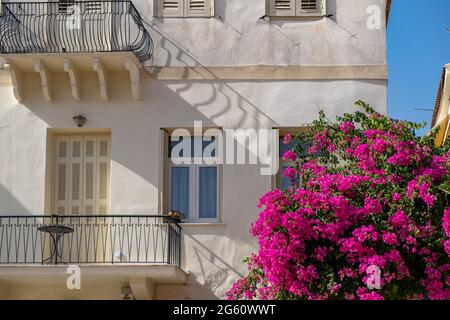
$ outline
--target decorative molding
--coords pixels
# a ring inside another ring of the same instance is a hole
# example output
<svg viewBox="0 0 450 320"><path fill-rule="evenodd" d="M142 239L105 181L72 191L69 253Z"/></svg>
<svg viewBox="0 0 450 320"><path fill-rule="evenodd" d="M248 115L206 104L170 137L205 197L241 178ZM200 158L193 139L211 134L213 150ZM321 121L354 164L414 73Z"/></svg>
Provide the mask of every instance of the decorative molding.
<svg viewBox="0 0 450 320"><path fill-rule="evenodd" d="M73 98L77 101L80 101L80 90L79 79L80 77L78 68L72 63L70 59L66 58L64 60L64 70L68 73L69 77L70 85Z"/></svg>
<svg viewBox="0 0 450 320"><path fill-rule="evenodd" d="M98 73L99 83L100 93L103 100L107 101L109 100L108 91L107 78L107 74L106 76L107 71L100 59L98 57L94 57L92 65L94 70Z"/></svg>
<svg viewBox="0 0 450 320"><path fill-rule="evenodd" d="M22 102L23 102L23 73L11 62L7 61L4 65L5 69L9 72L11 79L13 90L14 95L17 101Z"/></svg>
<svg viewBox="0 0 450 320"><path fill-rule="evenodd" d="M39 73L41 79L41 83L43 95L45 99L45 100L50 102L52 101L51 92L51 72L45 64L39 59L35 59L34 64L34 68L35 72Z"/></svg>
<svg viewBox="0 0 450 320"><path fill-rule="evenodd" d="M126 57L125 62L125 67L129 72L130 76L131 88L132 95L135 100L139 100L140 98L140 85L141 87L140 80L140 73L139 66L131 59Z"/></svg>
<svg viewBox="0 0 450 320"><path fill-rule="evenodd" d="M357 65L335 66L282 66L260 65L253 66L219 67L208 67L204 66L192 67L147 67L146 69L153 78L161 80L182 80L186 79L195 80L294 80L388 80L388 70L387 65Z"/></svg>

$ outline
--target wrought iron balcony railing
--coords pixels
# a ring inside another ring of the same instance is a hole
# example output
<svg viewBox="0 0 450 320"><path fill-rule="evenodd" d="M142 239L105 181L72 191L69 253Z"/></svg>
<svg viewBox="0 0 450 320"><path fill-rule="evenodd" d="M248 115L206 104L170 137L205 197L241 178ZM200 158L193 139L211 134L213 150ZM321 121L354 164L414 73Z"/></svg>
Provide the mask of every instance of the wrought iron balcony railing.
<svg viewBox="0 0 450 320"><path fill-rule="evenodd" d="M67 0L56 2L10 2L2 4L2 12L0 18L0 50L1 54L24 53L74 53L97 52L114 52L131 51L136 55L140 62L150 59L153 51L153 41L145 28L141 17L131 1L81 1Z"/></svg>
<svg viewBox="0 0 450 320"><path fill-rule="evenodd" d="M172 218L165 216L129 216L107 215L105 216L0 216L0 264L98 264L159 264L180 265L180 254L181 228Z"/></svg>

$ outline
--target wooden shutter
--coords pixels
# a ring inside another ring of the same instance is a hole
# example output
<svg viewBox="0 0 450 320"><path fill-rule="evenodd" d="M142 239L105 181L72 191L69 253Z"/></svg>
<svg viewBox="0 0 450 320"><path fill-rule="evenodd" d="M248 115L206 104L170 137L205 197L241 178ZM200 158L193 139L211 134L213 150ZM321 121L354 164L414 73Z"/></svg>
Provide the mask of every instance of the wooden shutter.
<svg viewBox="0 0 450 320"><path fill-rule="evenodd" d="M59 214L66 214L70 211L68 209L69 190L68 186L69 178L69 174L70 154L69 150L70 146L70 141L69 137L58 137L56 140L56 146L55 150L56 152L55 171L54 196L55 202L54 213Z"/></svg>
<svg viewBox="0 0 450 320"><path fill-rule="evenodd" d="M58 3L58 13L63 14L69 13L68 12L68 8L74 5L74 0L59 0Z"/></svg>
<svg viewBox="0 0 450 320"><path fill-rule="evenodd" d="M325 11L325 4L326 0L297 0L296 11L297 9L296 15L299 16L316 16L323 15Z"/></svg>
<svg viewBox="0 0 450 320"><path fill-rule="evenodd" d="M269 16L295 16L296 12L296 4L295 0L269 0Z"/></svg>
<svg viewBox="0 0 450 320"><path fill-rule="evenodd" d="M102 6L111 6L111 3L106 2L106 1L102 3L102 1L97 1L99 2L86 2L85 5L85 13L90 14L97 13L108 12L107 10L109 9L105 8L102 11Z"/></svg>
<svg viewBox="0 0 450 320"><path fill-rule="evenodd" d="M110 141L109 136L98 136L97 165L98 178L97 181L97 201L98 211L97 211L99 215L106 215L109 210L109 196L110 174Z"/></svg>
<svg viewBox="0 0 450 320"><path fill-rule="evenodd" d="M189 17L210 17L211 15L211 0L185 0L186 2L186 16Z"/></svg>
<svg viewBox="0 0 450 320"><path fill-rule="evenodd" d="M158 0L158 16L167 17L182 17L184 14L184 0Z"/></svg>
<svg viewBox="0 0 450 320"><path fill-rule="evenodd" d="M96 151L98 147L96 136L84 136L84 163L83 186L84 214L89 215L93 215L97 213L96 203L97 193L96 183L97 179L97 162Z"/></svg>
<svg viewBox="0 0 450 320"><path fill-rule="evenodd" d="M69 153L70 157L69 170L69 175L68 184L69 194L68 203L69 209L67 213L78 215L83 211L82 202L82 192L83 184L82 186L83 160L84 159L83 152L83 136L72 136L70 139L70 144Z"/></svg>

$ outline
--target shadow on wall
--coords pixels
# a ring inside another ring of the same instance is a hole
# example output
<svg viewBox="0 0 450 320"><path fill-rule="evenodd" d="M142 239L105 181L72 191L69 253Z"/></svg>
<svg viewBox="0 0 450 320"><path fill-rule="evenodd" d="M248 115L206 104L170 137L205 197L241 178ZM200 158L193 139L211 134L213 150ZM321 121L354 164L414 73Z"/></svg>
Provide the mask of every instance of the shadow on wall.
<svg viewBox="0 0 450 320"><path fill-rule="evenodd" d="M24 207L22 203L17 199L15 198L13 194L9 191L1 184L0 185L0 215L30 215L33 213L30 213L28 209Z"/></svg>
<svg viewBox="0 0 450 320"><path fill-rule="evenodd" d="M188 300L192 298L197 299L204 299L208 300L215 299L224 299L225 293L229 290L236 279L242 277L242 274L231 265L205 245L201 241L197 239L198 234L190 234L190 231L183 230L184 236L188 239L191 252L191 257L189 263L189 267L198 262L198 266L195 267L197 273L190 272L187 279L187 283L183 286L175 285L158 285L157 290L156 299L160 300L165 299L177 299ZM243 257L239 257L239 265L243 265L241 261ZM186 256L185 252L182 257Z"/></svg>
<svg viewBox="0 0 450 320"><path fill-rule="evenodd" d="M193 273L188 276L188 283L181 285L157 285L156 289L156 293L155 300L188 300L192 299L199 300L218 300L223 298L215 293L209 283L200 282Z"/></svg>
<svg viewBox="0 0 450 320"><path fill-rule="evenodd" d="M235 276L241 277L243 275L231 265L228 263L221 257L209 249L209 248L196 238L188 231L184 231L184 235L193 243L193 247L197 256L199 261L205 260L214 265L219 269L224 269L228 270ZM206 277L206 273L204 272L205 268L201 267L204 277ZM196 236L200 236L201 232L196 231L195 234ZM210 235L209 231L207 234Z"/></svg>
<svg viewBox="0 0 450 320"><path fill-rule="evenodd" d="M54 74L53 103L44 102L40 89L40 80L33 74L26 74L25 79L26 83L24 105L29 113L33 114L47 124L50 129L69 129L75 132L86 132L86 129L112 129L112 161L117 162L156 187L158 186L157 173L153 174L148 163L157 163L159 156L153 149L149 150L153 146L159 144L159 128L164 127L174 127L182 123L183 119L191 119L201 120L206 125L214 125L208 118L194 109L187 102L172 91L165 84L158 82L146 82L150 88L142 91L142 99L138 102L131 100L129 84L126 74L115 76L110 82L110 101L106 102L100 99L97 88L99 83L94 72L82 75L81 87L82 97L82 103L74 101L70 95L70 89L65 74ZM82 129L77 128L72 117L78 114L83 114L87 119L87 123ZM150 155L150 159L140 156L135 156L137 151L143 152ZM147 141L148 145L136 146L137 141ZM171 118L180 123L171 122ZM159 92L153 97L152 92ZM120 147L120 152L116 149Z"/></svg>
<svg viewBox="0 0 450 320"><path fill-rule="evenodd" d="M212 296L222 299L227 291L231 288L235 280L242 277L246 266L242 261L253 252L255 252L256 243L252 243L249 239L236 239L235 235L236 231L220 226L216 226L211 228L197 227L190 226L183 228L183 246L182 259L190 258L181 264L186 266L188 270L192 270L189 275L187 283L187 287L193 288L192 290L200 292L195 293L195 297L204 297L208 299ZM185 295L190 295L191 289L185 291ZM202 288L195 289L198 285ZM185 299L185 296L178 297Z"/></svg>
<svg viewBox="0 0 450 320"><path fill-rule="evenodd" d="M200 68L203 74L208 74L207 78L199 73L200 78L209 79L208 83L200 80L184 80L183 85L176 88L175 93L180 96L184 93L192 89L193 84L200 82L204 85L209 85L211 94L207 97L202 97L202 100L190 104L196 111L209 106L217 107L216 103L225 99L226 103L220 103L220 110L216 110L212 113L208 114L208 118L216 124L219 118L227 114L236 113L241 114L237 120L229 122L227 126L231 128L265 127L263 128L278 126L278 124L266 114L262 110L246 97L237 91L227 83L219 80L219 77L209 68L201 63L199 59L169 36L158 29L153 25L144 20L145 24L159 37L161 38L160 42L161 48L166 54L165 62L160 65L171 66L176 58L177 63L182 63L185 67L196 68ZM152 70L152 75L157 77L161 69L159 70ZM186 76L188 71L186 68L182 76ZM176 54L172 53L175 49ZM161 21L157 19L153 21Z"/></svg>

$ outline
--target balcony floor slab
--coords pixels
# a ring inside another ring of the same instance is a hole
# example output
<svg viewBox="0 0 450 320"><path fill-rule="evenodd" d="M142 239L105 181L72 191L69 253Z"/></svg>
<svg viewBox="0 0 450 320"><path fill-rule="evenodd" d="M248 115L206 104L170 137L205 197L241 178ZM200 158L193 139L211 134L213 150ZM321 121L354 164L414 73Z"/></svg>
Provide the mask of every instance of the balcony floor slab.
<svg viewBox="0 0 450 320"><path fill-rule="evenodd" d="M107 70L113 72L128 71L125 66L127 59L131 59L135 64L141 66L135 55L131 52L103 52L93 53L87 52L89 53L30 53L8 54L0 54L0 57L15 64L23 72L35 72L34 67L34 63L36 59L39 59L42 63L48 67L51 72L65 72L64 67L64 60L69 59L81 72L92 71L92 60L96 58L100 59Z"/></svg>
<svg viewBox="0 0 450 320"><path fill-rule="evenodd" d="M81 281L91 284L111 282L119 282L127 285L130 278L145 278L156 284L186 284L187 273L177 266L172 265L134 264L126 264L104 265L94 264L92 265L80 265ZM68 271L68 265L0 265L0 283L4 285L36 285L65 284L70 274Z"/></svg>

